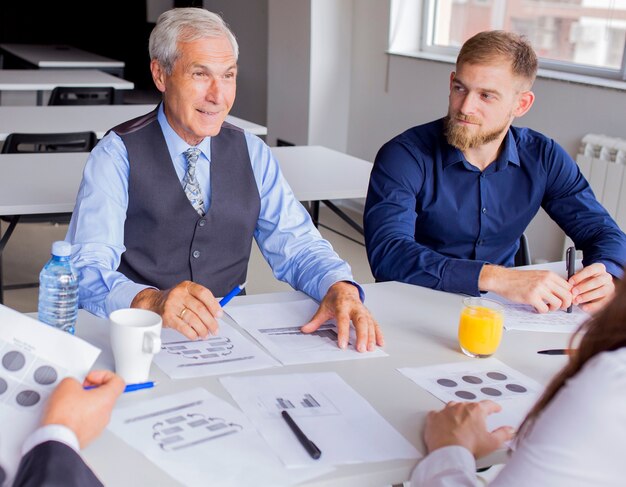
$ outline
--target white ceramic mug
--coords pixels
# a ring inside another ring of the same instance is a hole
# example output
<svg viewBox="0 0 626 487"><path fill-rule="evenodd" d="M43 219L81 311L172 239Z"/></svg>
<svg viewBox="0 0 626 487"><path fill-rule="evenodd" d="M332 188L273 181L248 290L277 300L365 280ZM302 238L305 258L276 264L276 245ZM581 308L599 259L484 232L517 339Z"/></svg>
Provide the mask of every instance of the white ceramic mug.
<svg viewBox="0 0 626 487"><path fill-rule="evenodd" d="M160 337L162 326L162 319L157 313L142 309L131 308L114 311L110 315L110 340L115 362L116 373L122 377L128 385L147 381L153 356L161 350L161 341Z"/></svg>

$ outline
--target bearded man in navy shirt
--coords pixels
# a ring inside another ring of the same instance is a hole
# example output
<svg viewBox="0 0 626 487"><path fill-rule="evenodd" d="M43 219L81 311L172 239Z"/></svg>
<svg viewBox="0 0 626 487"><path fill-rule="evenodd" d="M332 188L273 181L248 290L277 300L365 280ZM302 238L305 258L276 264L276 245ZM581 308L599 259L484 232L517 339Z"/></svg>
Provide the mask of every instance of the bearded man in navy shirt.
<svg viewBox="0 0 626 487"><path fill-rule="evenodd" d="M532 305L539 312L563 309L574 303L590 313L603 305L614 293L614 279L621 278L626 260L626 236L595 198L587 182L570 156L553 140L530 129L512 127L513 120L524 115L532 106L535 98L531 89L537 72L537 57L531 45L522 36L502 31L487 31L475 35L463 45L450 78L449 111L445 118L409 129L384 145L377 155L371 176L364 216L366 247L373 274L379 281L395 280L445 291L476 295L481 292L492 291L513 301ZM583 252L583 269L567 280L550 271L512 269L520 237L541 206Z"/></svg>

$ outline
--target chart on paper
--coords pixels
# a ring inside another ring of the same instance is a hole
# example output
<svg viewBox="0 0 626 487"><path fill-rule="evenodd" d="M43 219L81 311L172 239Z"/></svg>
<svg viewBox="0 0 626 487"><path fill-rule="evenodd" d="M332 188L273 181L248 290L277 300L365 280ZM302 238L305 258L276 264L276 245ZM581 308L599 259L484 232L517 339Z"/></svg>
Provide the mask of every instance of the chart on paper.
<svg viewBox="0 0 626 487"><path fill-rule="evenodd" d="M388 356L383 350L378 348L372 352L360 353L355 350L356 336L354 327L350 326L349 343L346 350L338 348L338 336L335 322L330 321L323 324L316 330L310 333L302 333L301 328L313 315L318 305L310 299L280 303L238 306L229 309L229 313L237 322L243 328L277 359L284 364L300 364L342 360L366 359Z"/></svg>
<svg viewBox="0 0 626 487"><path fill-rule="evenodd" d="M219 335L209 337L203 340L189 340L181 334L171 329L164 329L161 336L162 344L161 352L155 356L154 361L170 378L179 378L196 377L267 368L279 365L275 360L225 322L220 321Z"/></svg>
<svg viewBox="0 0 626 487"><path fill-rule="evenodd" d="M67 371L58 365L44 360L25 349L18 349L0 338L0 402L18 410L31 409L40 409L49 395L57 384L59 379L67 375Z"/></svg>
<svg viewBox="0 0 626 487"><path fill-rule="evenodd" d="M504 325L506 329L510 329L530 331L537 331L560 332L570 333L575 331L585 320L589 318L589 314L576 307L572 307L572 313L568 313L564 310L558 310L546 313L537 313L532 306L520 304L507 303L504 307Z"/></svg>
<svg viewBox="0 0 626 487"><path fill-rule="evenodd" d="M285 464L290 468L303 467L313 464L330 466L350 463L373 462L405 458L418 458L419 454L370 404L335 373L312 373L221 377L220 381L233 398ZM300 444L280 414L283 409L287 411L301 430L322 452L321 458L313 460Z"/></svg>
<svg viewBox="0 0 626 487"><path fill-rule="evenodd" d="M251 485L287 485L291 483L287 472L250 422L241 412L225 401L200 388L135 402L128 406L115 408L108 428L122 440L137 450L183 485L211 485L228 486ZM295 473L296 481L311 478L324 471L305 471Z"/></svg>
<svg viewBox="0 0 626 487"><path fill-rule="evenodd" d="M286 410L295 417L308 416L336 415L340 414L339 410L333 405L332 401L321 392L316 390L309 392L305 389L301 390L291 391L280 394L273 394L269 393L258 396L258 403L265 412L267 417L278 417L282 410Z"/></svg>
<svg viewBox="0 0 626 487"><path fill-rule="evenodd" d="M487 293L485 296L501 303L504 309L504 327L508 330L534 331L543 332L568 333L573 333L590 315L576 306L572 306L572 312L568 313L564 310L558 310L545 313L538 313L533 306L524 304L514 303L494 293Z"/></svg>
<svg viewBox="0 0 626 487"><path fill-rule="evenodd" d="M487 423L494 427L504 424L516 426L522 421L530 407L537 399L544 388L538 383L494 358L488 358L480 361L462 362L424 367L404 368L398 369L401 373L445 403L452 401L478 401L487 399L500 403L503 408L502 413L490 416Z"/></svg>
<svg viewBox="0 0 626 487"><path fill-rule="evenodd" d="M62 331L46 325L4 306L0 305L0 416L5 427L0 436L0 464L5 471L7 484L9 486L19 462L19 453L25 439L38 425L46 401L52 392L64 377L72 376L82 380L92 366L100 351L88 343Z"/></svg>

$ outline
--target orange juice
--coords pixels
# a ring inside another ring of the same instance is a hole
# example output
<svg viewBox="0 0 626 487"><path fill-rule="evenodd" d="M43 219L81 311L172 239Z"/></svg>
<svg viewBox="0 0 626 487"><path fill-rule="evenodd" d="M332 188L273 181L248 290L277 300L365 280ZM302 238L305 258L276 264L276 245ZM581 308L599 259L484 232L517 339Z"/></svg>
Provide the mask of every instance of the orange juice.
<svg viewBox="0 0 626 487"><path fill-rule="evenodd" d="M503 327L503 316L501 308L497 303L481 298L469 298L464 300L465 306L461 314L460 319L458 334L459 343L463 352L472 357L487 357L493 354L497 349L501 340Z"/></svg>

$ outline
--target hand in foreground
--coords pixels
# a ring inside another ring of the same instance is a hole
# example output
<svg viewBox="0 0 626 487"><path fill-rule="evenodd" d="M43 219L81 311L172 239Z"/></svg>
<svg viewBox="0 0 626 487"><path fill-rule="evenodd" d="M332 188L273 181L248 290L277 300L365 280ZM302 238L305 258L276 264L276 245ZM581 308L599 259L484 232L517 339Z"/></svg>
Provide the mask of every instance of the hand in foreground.
<svg viewBox="0 0 626 487"><path fill-rule="evenodd" d="M124 390L124 381L111 371L91 371L85 380L84 385L94 385L99 387L85 391L82 384L72 378L66 378L61 381L49 398L42 419L42 425L56 424L66 426L76 434L81 448L85 446L99 435L109 422L111 412L117 399Z"/></svg>
<svg viewBox="0 0 626 487"><path fill-rule="evenodd" d="M491 265L484 265L479 277L479 289L483 291L492 291L514 302L531 305L540 313L568 308L571 304L573 298L572 291L573 285L555 273L550 271L517 270Z"/></svg>
<svg viewBox="0 0 626 487"><path fill-rule="evenodd" d="M476 403L462 403L450 402L439 412L432 411L427 415L424 435L424 439L429 453L437 449L447 446L458 445L466 448L477 458L484 456L501 447L505 441L512 439L514 435L514 429L507 426L498 428L492 432L488 432L486 426L486 416L501 411L501 405L489 400L484 400Z"/></svg>
<svg viewBox="0 0 626 487"><path fill-rule="evenodd" d="M580 308L587 312L592 313L603 307L614 296L615 286L613 276L607 272L604 264L600 263L594 263L584 268L572 276L568 282L573 286L572 293L574 297L573 304L580 305Z"/></svg>
<svg viewBox="0 0 626 487"><path fill-rule="evenodd" d="M223 316L222 309L210 290L199 284L189 281L184 281L174 287L163 291L152 288L145 289L136 295L132 302L130 307L147 309L157 312L163 318L163 326L175 329L190 339L206 338L209 334L216 335L218 331L218 324L217 320Z"/></svg>
<svg viewBox="0 0 626 487"><path fill-rule="evenodd" d="M310 321L300 329L305 333L312 333L328 320L334 318L337 324L338 344L340 348L345 349L349 342L350 320L354 325L356 332L356 342L355 347L358 352L374 351L376 346L384 346L384 338L379 326L370 313L360 300L358 289L353 284L346 282L337 282L330 287L326 295L320 304L317 311Z"/></svg>

